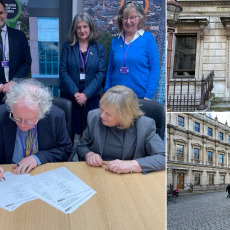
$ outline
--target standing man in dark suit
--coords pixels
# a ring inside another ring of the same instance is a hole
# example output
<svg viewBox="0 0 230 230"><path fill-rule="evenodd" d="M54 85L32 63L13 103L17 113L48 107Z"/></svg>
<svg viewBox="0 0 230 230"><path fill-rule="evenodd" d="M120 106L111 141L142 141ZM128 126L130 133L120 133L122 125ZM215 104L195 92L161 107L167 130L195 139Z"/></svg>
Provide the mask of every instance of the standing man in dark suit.
<svg viewBox="0 0 230 230"><path fill-rule="evenodd" d="M0 104L3 104L3 98L5 94L9 89L9 88L13 83L12 78L25 78L29 72L31 67L32 60L31 59L30 50L28 44L28 40L23 32L16 29L11 28L6 25L7 15L6 6L4 2L0 0L0 40L0 80Z"/></svg>
<svg viewBox="0 0 230 230"><path fill-rule="evenodd" d="M34 168L42 164L49 162L62 162L67 160L72 151L72 144L67 132L64 111L53 105L52 104L52 95L48 88L44 86L39 82L33 79L24 79L15 82L6 94L5 104L0 106L0 164L9 164L13 163L14 173L19 174L28 173ZM0 168L0 177L2 177L1 172Z"/></svg>

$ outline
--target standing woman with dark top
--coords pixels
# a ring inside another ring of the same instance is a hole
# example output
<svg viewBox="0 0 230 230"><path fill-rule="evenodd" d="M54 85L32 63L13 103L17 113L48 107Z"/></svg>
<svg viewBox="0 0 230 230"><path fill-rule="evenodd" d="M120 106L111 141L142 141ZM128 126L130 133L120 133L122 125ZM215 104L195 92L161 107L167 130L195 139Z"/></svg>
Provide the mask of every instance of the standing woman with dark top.
<svg viewBox="0 0 230 230"><path fill-rule="evenodd" d="M105 49L104 45L99 44L95 42L98 39L99 35L97 28L91 17L87 12L76 14L71 25L66 41L63 46L60 61L60 84L59 88L61 92L61 97L72 101L72 141L73 143L75 134L81 135L86 127L87 125L87 113L91 110L99 107L100 94L103 93L103 89L102 84L105 77L106 66Z"/></svg>

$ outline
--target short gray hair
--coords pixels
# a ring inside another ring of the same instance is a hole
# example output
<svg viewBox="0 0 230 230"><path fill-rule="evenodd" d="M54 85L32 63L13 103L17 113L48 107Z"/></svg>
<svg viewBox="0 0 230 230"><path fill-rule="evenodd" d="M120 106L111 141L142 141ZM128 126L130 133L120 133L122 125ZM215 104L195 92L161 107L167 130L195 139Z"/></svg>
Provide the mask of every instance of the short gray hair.
<svg viewBox="0 0 230 230"><path fill-rule="evenodd" d="M90 29L89 42L89 43L93 43L94 42L99 38L99 34L96 23L94 22L92 17L86 12L82 12L84 13L79 13L75 16L73 20L67 36L67 42L71 44L71 46L74 46L78 40L78 38L76 34L76 31L77 23L81 21L85 21L88 25Z"/></svg>
<svg viewBox="0 0 230 230"><path fill-rule="evenodd" d="M133 125L135 120L139 118L139 117L143 115L143 112L140 110L138 100L136 95L133 90L125 86L119 85L118 85L109 89L103 96L100 101L100 106L112 108L114 108L116 112L116 116L117 116L121 124L117 127L121 129L126 129L130 127L131 123Z"/></svg>
<svg viewBox="0 0 230 230"><path fill-rule="evenodd" d="M38 108L39 114L39 119L40 119L44 118L46 114L50 111L52 105L52 101L53 97L51 92L49 88L44 86L42 83L34 79L30 78L31 79L14 79L14 84L12 84L4 99L9 111L12 112L14 104L21 103L22 99L24 103L21 105L25 105L28 108L34 110Z"/></svg>
<svg viewBox="0 0 230 230"><path fill-rule="evenodd" d="M118 13L117 18L118 27L120 32L123 31L124 31L122 23L122 17L127 14L134 9L136 10L137 14L137 15L140 19L140 22L138 26L138 30L143 29L145 29L146 15L146 14L143 8L139 3L135 2L130 2L125 4L119 9Z"/></svg>

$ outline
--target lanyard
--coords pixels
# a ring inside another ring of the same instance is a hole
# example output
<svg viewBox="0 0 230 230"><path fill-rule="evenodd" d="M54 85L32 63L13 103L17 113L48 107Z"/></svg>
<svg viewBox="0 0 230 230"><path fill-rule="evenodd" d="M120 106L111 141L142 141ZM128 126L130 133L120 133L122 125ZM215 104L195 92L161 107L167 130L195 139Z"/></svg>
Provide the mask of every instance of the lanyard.
<svg viewBox="0 0 230 230"><path fill-rule="evenodd" d="M130 47L131 43L130 42L126 51L125 50L125 34L124 36L124 46L123 44L124 50L124 66L125 68L126 59L129 47Z"/></svg>
<svg viewBox="0 0 230 230"><path fill-rule="evenodd" d="M21 130L17 127L18 129L20 138L23 151L23 152L24 157L28 157L26 155L26 153L24 145L22 138ZM34 136L33 140L32 145L31 147L29 157L32 153L34 144L35 138L37 127L37 125L35 125L34 129L34 133L33 138Z"/></svg>
<svg viewBox="0 0 230 230"><path fill-rule="evenodd" d="M0 43L0 47L3 52L4 60L6 60L5 52L6 44L6 40L7 30L7 26L6 29L4 42L4 47L3 49ZM1 37L1 33L0 35ZM3 31L3 30L2 29L2 31Z"/></svg>
<svg viewBox="0 0 230 230"><path fill-rule="evenodd" d="M79 52L81 59L83 67L83 71L85 74L87 60L88 59L89 51L89 46L88 49L86 57L85 61L85 63L83 58L82 55L80 48L80 45L78 41L79 51Z"/></svg>

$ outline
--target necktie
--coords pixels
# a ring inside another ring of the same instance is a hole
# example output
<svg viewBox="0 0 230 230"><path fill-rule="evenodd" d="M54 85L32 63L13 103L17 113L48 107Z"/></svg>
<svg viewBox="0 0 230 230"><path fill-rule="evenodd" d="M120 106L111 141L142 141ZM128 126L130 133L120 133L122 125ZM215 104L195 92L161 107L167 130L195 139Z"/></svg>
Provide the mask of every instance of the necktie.
<svg viewBox="0 0 230 230"><path fill-rule="evenodd" d="M1 47L0 52L0 61L3 61L3 45L2 36L1 35L2 31L0 28L0 43Z"/></svg>
<svg viewBox="0 0 230 230"><path fill-rule="evenodd" d="M32 130L28 130L27 134L26 145L26 156L29 156L32 145L34 139ZM34 142L32 154L35 154L37 150L36 149L36 144L34 140Z"/></svg>

